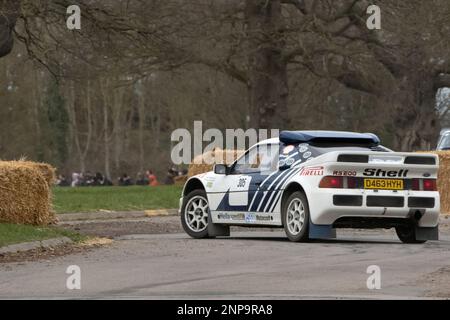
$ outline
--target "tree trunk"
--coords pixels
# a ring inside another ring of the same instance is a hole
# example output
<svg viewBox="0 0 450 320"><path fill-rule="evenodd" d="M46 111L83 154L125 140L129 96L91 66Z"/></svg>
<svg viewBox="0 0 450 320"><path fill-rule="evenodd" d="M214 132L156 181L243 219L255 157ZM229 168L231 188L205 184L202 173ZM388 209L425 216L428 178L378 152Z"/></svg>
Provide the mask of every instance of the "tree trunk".
<svg viewBox="0 0 450 320"><path fill-rule="evenodd" d="M110 158L110 148L109 125L109 107L110 99L108 99L108 94L106 91L109 86L108 80L100 80L100 86L102 95L103 119L103 134L104 156L104 166L105 176L111 181Z"/></svg>
<svg viewBox="0 0 450 320"><path fill-rule="evenodd" d="M435 147L439 133L439 116L436 110L436 97L433 85L432 76L427 77L422 71L420 74L410 75L404 77L398 92L393 93L394 112L392 120L394 131L394 148L399 151L410 151L429 150Z"/></svg>
<svg viewBox="0 0 450 320"><path fill-rule="evenodd" d="M247 0L245 11L246 29L249 40L249 80L248 87L250 91L250 126L254 128L281 129L285 128L289 126L288 122L287 107L288 97L287 64L284 60L282 51L285 45L282 39L281 29L282 25L281 5L280 0Z"/></svg>
<svg viewBox="0 0 450 320"><path fill-rule="evenodd" d="M36 141L35 148L36 156L38 161L44 161L44 153L42 139L40 113L41 115L42 101L42 94L40 85L35 85L32 90L33 98L33 103L29 104L32 106L32 113L34 118L35 130L35 137ZM42 83L42 79L40 79L40 73L35 69L33 73L35 83L38 84Z"/></svg>
<svg viewBox="0 0 450 320"><path fill-rule="evenodd" d="M104 164L105 176L109 179L111 180L110 161L109 139L108 134L108 106L104 102L103 109L103 115L104 137L103 135L104 141L103 140L104 146Z"/></svg>
<svg viewBox="0 0 450 320"><path fill-rule="evenodd" d="M111 95L113 99L112 103L113 111L113 115L112 130L114 142L113 145L113 154L114 166L116 170L119 170L121 165L120 161L124 145L124 126L122 122L122 111L124 103L123 102L124 91L122 87L118 88L110 88L111 92Z"/></svg>
<svg viewBox="0 0 450 320"><path fill-rule="evenodd" d="M438 125L439 121L436 113L428 111L429 112L424 112L417 115L412 119L409 117L398 116L396 119L398 125L395 126L394 145L395 150L400 151L426 151L436 147L436 145L439 133L439 129ZM429 106L427 110L432 110Z"/></svg>
<svg viewBox="0 0 450 320"><path fill-rule="evenodd" d="M0 57L8 55L12 50L14 43L13 31L17 20L20 14L21 1L17 0L11 1L0 0Z"/></svg>
<svg viewBox="0 0 450 320"><path fill-rule="evenodd" d="M139 169L142 173L144 170L145 153L144 146L144 140L145 118L145 102L144 93L142 89L138 98L139 99L138 103L139 125Z"/></svg>
<svg viewBox="0 0 450 320"><path fill-rule="evenodd" d="M78 123L77 114L75 103L76 98L74 82L72 80L69 84L69 90L67 107L68 107L71 126L70 127L72 132L71 135L74 142L79 161L79 168L81 172L86 172L86 160L91 143L92 137L92 114L91 91L91 81L87 79L86 84L86 90L85 94L86 100L85 104L86 112L86 124L87 126L86 139L84 142L84 146L82 146L82 142L80 138L80 132Z"/></svg>

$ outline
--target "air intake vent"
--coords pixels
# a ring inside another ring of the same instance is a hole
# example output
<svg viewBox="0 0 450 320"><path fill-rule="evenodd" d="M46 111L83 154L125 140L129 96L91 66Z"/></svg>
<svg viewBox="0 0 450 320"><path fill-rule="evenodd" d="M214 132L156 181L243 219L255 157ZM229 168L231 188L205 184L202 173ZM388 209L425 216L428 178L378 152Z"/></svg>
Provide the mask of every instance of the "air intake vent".
<svg viewBox="0 0 450 320"><path fill-rule="evenodd" d="M434 198L414 197L410 197L408 200L408 206L414 208L434 208L435 204L435 200Z"/></svg>
<svg viewBox="0 0 450 320"><path fill-rule="evenodd" d="M403 207L404 205L404 199L403 197L383 196L368 196L367 199L367 206L370 207Z"/></svg>
<svg viewBox="0 0 450 320"><path fill-rule="evenodd" d="M408 158L407 156L404 163L407 164L426 165L435 165L436 163L436 159L433 157L423 157L409 156Z"/></svg>
<svg viewBox="0 0 450 320"><path fill-rule="evenodd" d="M344 154L340 154L342 155L339 155L337 161L339 162L358 163L368 163L369 161L369 156L367 155L353 155L347 154L349 155Z"/></svg>
<svg viewBox="0 0 450 320"><path fill-rule="evenodd" d="M362 206L363 202L363 198L362 196L342 195L334 195L333 198L333 204L336 206Z"/></svg>

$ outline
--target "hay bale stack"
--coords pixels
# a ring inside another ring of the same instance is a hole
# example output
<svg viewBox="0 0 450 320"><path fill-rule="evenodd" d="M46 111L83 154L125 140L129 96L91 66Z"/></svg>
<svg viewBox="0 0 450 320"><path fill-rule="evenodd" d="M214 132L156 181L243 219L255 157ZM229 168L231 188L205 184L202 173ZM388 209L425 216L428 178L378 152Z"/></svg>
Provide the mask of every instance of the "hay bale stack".
<svg viewBox="0 0 450 320"><path fill-rule="evenodd" d="M50 187L54 185L56 182L56 169L50 165L46 163L35 162L27 161L19 161L21 165L33 168L38 170L44 177L47 183Z"/></svg>
<svg viewBox="0 0 450 320"><path fill-rule="evenodd" d="M230 164L246 151L240 150L224 150L216 148L211 151L205 153L194 158L193 162L189 165L188 177L190 177L213 170L214 164Z"/></svg>
<svg viewBox="0 0 450 320"><path fill-rule="evenodd" d="M440 164L438 176L438 189L440 194L441 202L441 213L450 213L450 151L436 151L431 153L438 154Z"/></svg>
<svg viewBox="0 0 450 320"><path fill-rule="evenodd" d="M175 185L180 186L184 185L188 178L188 176L187 175L183 175L181 176L176 176L174 179Z"/></svg>
<svg viewBox="0 0 450 320"><path fill-rule="evenodd" d="M56 218L52 208L51 187L55 179L55 170L49 165L24 161L0 161L0 222L4 222L20 224L41 225L47 225L54 222Z"/></svg>

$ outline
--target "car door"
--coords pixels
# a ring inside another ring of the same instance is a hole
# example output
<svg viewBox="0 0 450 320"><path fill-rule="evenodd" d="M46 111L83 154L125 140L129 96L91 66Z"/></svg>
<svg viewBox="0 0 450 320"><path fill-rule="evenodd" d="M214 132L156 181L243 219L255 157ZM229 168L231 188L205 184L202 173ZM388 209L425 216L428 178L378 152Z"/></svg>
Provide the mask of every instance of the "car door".
<svg viewBox="0 0 450 320"><path fill-rule="evenodd" d="M225 211L229 213L247 213L256 212L252 208L257 208L255 201L255 195L264 191L268 184L262 183L265 181L278 170L278 164L279 144L260 144L250 149L240 158L233 164L230 174L224 179L228 180L224 183L229 187L227 191L218 207L218 210ZM252 222L256 219L255 215L249 214L245 214L245 218L247 222Z"/></svg>

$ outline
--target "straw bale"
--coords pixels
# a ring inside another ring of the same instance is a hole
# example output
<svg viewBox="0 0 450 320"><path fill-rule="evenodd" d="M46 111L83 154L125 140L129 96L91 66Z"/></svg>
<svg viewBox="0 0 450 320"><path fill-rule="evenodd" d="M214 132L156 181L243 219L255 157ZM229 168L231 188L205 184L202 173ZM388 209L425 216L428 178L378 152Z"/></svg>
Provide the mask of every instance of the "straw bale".
<svg viewBox="0 0 450 320"><path fill-rule="evenodd" d="M52 209L51 187L55 178L54 175L55 170L51 166L44 164L25 161L0 161L0 221L9 223L39 225L46 225L55 221L55 215Z"/></svg>
<svg viewBox="0 0 450 320"><path fill-rule="evenodd" d="M230 164L245 152L242 150L224 150L217 148L212 150L205 153L194 158L193 162L189 165L188 178L202 173L208 172L213 170L214 164Z"/></svg>
<svg viewBox="0 0 450 320"><path fill-rule="evenodd" d="M36 169L41 172L41 173L44 177L46 181L49 186L53 186L56 182L56 169L52 166L46 163L37 162L25 161L20 161L20 165L31 167Z"/></svg>
<svg viewBox="0 0 450 320"><path fill-rule="evenodd" d="M184 185L188 178L187 174L182 176L177 176L174 178L175 184L176 185Z"/></svg>
<svg viewBox="0 0 450 320"><path fill-rule="evenodd" d="M441 202L441 213L450 213L450 151L435 151L431 153L438 154L439 158L440 164L438 176L438 189L440 194Z"/></svg>

